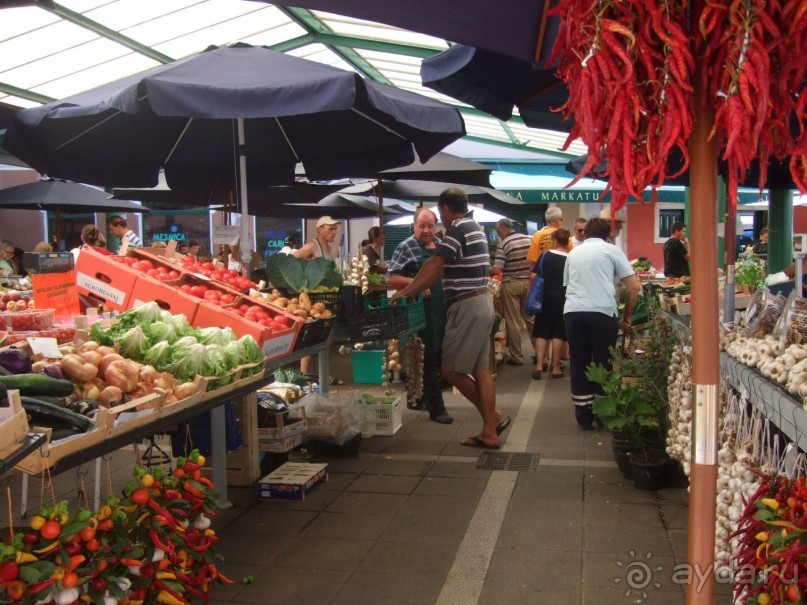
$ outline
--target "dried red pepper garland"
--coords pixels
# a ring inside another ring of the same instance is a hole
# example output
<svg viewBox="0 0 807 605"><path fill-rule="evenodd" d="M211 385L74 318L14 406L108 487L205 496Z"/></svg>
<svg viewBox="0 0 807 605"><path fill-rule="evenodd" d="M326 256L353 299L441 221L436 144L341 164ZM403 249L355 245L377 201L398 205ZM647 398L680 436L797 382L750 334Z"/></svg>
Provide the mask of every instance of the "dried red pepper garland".
<svg viewBox="0 0 807 605"><path fill-rule="evenodd" d="M687 143L692 127L692 87L690 83L694 62L688 47L689 40L682 25L686 14L686 3L679 0L631 0L627 2L616 0L564 0L552 11L560 16L560 34L553 49L553 57L559 60L559 75L569 89L569 100L560 110L567 116L574 116L575 123L563 149L579 136L588 147L588 160L573 183L591 172L603 157L608 161L606 190L612 193L612 207L615 212L626 204L629 195L641 200L642 191L648 186L656 188L665 182L670 151L676 146L683 152L684 164L675 177L689 166Z"/></svg>
<svg viewBox="0 0 807 605"><path fill-rule="evenodd" d="M793 480L778 476L767 477L747 506L739 523L738 530L731 536L740 538L739 550L732 558L732 568L738 581L735 585L735 602L750 603L765 605L773 603L801 603L807 591L807 488L804 477Z"/></svg>

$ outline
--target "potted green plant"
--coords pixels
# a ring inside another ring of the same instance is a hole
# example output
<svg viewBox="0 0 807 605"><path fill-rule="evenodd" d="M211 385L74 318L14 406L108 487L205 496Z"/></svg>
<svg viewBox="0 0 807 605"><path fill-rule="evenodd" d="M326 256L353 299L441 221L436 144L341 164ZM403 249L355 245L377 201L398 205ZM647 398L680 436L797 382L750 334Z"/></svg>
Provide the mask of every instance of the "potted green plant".
<svg viewBox="0 0 807 605"><path fill-rule="evenodd" d="M763 260L752 254L745 258L737 260L735 266L735 285L743 287L743 292L750 293L756 291L756 289L764 285L766 276Z"/></svg>
<svg viewBox="0 0 807 605"><path fill-rule="evenodd" d="M633 478L635 486L641 489L657 489L663 485L666 472L666 457L651 445L660 439L660 425L659 410L651 403L643 393L641 380L627 376L620 370L609 370L599 364L590 364L586 371L587 379L601 385L604 395L597 397L591 409L606 429L619 432L622 437L626 438L629 445L624 449L615 451L616 461L627 478Z"/></svg>

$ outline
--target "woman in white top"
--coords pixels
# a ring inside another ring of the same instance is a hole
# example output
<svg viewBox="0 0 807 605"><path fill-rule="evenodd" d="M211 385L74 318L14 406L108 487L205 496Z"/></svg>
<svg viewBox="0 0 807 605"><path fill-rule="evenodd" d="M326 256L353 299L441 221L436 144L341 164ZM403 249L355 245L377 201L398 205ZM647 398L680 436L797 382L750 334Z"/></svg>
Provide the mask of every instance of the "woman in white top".
<svg viewBox="0 0 807 605"><path fill-rule="evenodd" d="M227 258L227 270L236 270L239 274L243 273L243 264L239 241L230 245L230 252Z"/></svg>

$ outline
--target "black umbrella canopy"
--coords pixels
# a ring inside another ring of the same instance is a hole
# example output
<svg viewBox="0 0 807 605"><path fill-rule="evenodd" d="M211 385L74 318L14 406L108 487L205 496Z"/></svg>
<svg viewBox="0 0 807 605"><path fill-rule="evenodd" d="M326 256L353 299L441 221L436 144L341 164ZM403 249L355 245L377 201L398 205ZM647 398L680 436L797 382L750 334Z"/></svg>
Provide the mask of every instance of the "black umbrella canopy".
<svg viewBox="0 0 807 605"><path fill-rule="evenodd" d="M424 85L453 98L460 100L505 121L512 117L514 107L517 107L522 118L527 126L552 130L569 131L575 122L570 119L564 120L561 112L551 111L562 106L568 100L568 89L556 76L554 68L544 66L544 62L531 62L463 45L455 45L446 51L425 59L421 66L421 76Z"/></svg>
<svg viewBox="0 0 807 605"><path fill-rule="evenodd" d="M339 193L353 195L380 194L383 198L387 197L406 200L424 200L435 201L444 190L451 187L456 187L464 191L472 203L499 203L519 205L524 203L514 197L493 188L452 183L416 180L401 180L397 181L366 182L341 189Z"/></svg>
<svg viewBox="0 0 807 605"><path fill-rule="evenodd" d="M263 217L314 219L324 216L330 216L337 219L344 219L369 218L378 215L378 205L347 204L339 206L315 204L289 204L267 201L250 206L250 214ZM394 214L398 214L398 211L389 211Z"/></svg>
<svg viewBox="0 0 807 605"><path fill-rule="evenodd" d="M246 181L250 188L293 183L295 164L301 161L310 180L329 180L349 176L374 176L384 169L411 164L418 156L423 162L466 133L457 108L409 92L369 81L354 73L259 47L236 45L206 51L40 107L21 110L13 119L3 144L7 150L41 172L53 177L112 187L154 187L163 169L169 188L237 188L240 182L238 164L238 128L244 126Z"/></svg>
<svg viewBox="0 0 807 605"><path fill-rule="evenodd" d="M174 209L195 207L236 205L238 200L231 189L169 189L162 174L159 185L154 188L116 188L112 190L112 198L119 199L138 200L151 209ZM271 203L294 204L316 203L326 196L343 188L345 184L319 184L299 182L289 185L273 186L261 188L252 188L248 190L249 204L258 203L264 204Z"/></svg>
<svg viewBox="0 0 807 605"><path fill-rule="evenodd" d="M52 180L31 183L0 189L0 208L7 209L49 210L69 214L92 212L149 212L148 208L126 200L114 200L109 198L107 193L94 187L76 183Z"/></svg>
<svg viewBox="0 0 807 605"><path fill-rule="evenodd" d="M391 25L465 44L486 49L502 54L529 61L540 59L547 52L544 40L557 17L550 20L547 15L551 2L543 0L445 0L318 0L296 0L295 6L321 10Z"/></svg>
<svg viewBox="0 0 807 605"><path fill-rule="evenodd" d="M384 179L391 180L410 179L457 183L489 187L492 167L444 152L440 152L425 162L416 161L409 165L382 171L379 175Z"/></svg>
<svg viewBox="0 0 807 605"><path fill-rule="evenodd" d="M374 215L378 214L379 206L378 202L372 197L361 195L357 195L340 192L336 192L327 196L320 201L318 205L330 208L349 208L353 206L365 209L369 211L373 211ZM417 210L417 206L400 200L385 199L383 201L383 209L385 214L401 214L412 213Z"/></svg>

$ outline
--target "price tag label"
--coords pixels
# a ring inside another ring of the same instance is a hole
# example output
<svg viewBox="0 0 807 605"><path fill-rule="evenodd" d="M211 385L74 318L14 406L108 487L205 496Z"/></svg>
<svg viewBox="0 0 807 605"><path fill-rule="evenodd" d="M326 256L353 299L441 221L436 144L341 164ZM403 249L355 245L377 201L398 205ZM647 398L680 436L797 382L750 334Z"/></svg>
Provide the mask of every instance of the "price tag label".
<svg viewBox="0 0 807 605"><path fill-rule="evenodd" d="M29 337L27 341L34 355L40 354L47 358L62 358L62 353L60 352L56 338L48 337Z"/></svg>

